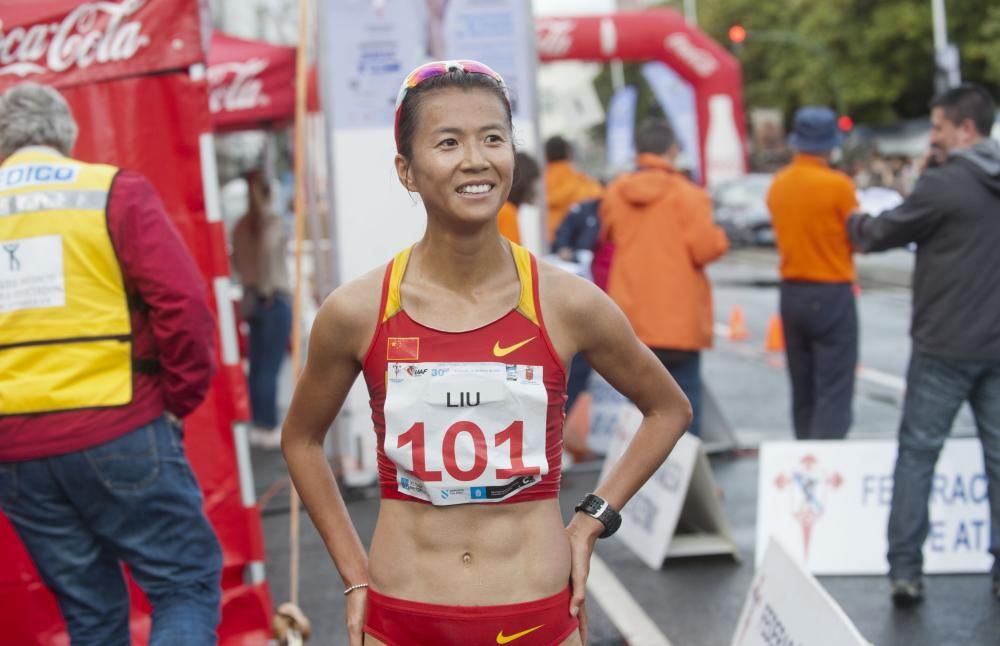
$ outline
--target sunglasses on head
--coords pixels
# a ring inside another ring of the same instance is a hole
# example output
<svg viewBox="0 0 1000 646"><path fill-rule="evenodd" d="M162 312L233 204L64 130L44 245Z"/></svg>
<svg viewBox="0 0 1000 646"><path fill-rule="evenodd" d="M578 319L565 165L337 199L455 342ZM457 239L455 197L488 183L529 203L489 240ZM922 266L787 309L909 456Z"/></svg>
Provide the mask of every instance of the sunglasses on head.
<svg viewBox="0 0 1000 646"><path fill-rule="evenodd" d="M397 151L399 147L399 129L400 111L407 93L429 79L445 75L453 71L460 71L470 74L480 74L491 78L497 82L509 106L510 104L510 96L506 85L501 75L483 63L471 60L449 60L428 62L414 69L404 80L398 93L395 105L395 130Z"/></svg>

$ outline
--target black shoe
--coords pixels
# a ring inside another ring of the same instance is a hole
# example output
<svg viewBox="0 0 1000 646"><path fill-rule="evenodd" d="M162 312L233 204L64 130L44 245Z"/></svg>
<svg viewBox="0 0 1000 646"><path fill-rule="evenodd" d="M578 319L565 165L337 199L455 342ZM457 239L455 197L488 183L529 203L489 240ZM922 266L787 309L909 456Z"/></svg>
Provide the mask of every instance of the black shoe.
<svg viewBox="0 0 1000 646"><path fill-rule="evenodd" d="M892 602L898 606L911 606L922 602L924 597L924 585L922 579L918 578L912 579L894 579L890 582Z"/></svg>

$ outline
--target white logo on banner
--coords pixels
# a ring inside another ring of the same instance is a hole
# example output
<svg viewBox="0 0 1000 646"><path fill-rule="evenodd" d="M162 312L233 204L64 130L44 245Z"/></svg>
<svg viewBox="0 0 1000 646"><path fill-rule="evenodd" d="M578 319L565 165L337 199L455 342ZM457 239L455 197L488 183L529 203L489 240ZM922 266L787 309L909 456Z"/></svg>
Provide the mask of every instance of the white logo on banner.
<svg viewBox="0 0 1000 646"><path fill-rule="evenodd" d="M709 77L717 71L718 63L710 53L694 44L686 33L677 32L667 36L664 41L665 48L671 51L681 59L699 75L704 78Z"/></svg>
<svg viewBox="0 0 1000 646"><path fill-rule="evenodd" d="M537 46L540 55L554 57L564 56L572 46L572 34L574 27L574 23L570 21L551 20L540 24L537 32L538 40Z"/></svg>
<svg viewBox="0 0 1000 646"><path fill-rule="evenodd" d="M61 235L50 235L37 237L0 241L0 312L49 307L60 307L65 305L65 289L63 269L63 253Z"/></svg>
<svg viewBox="0 0 1000 646"><path fill-rule="evenodd" d="M765 442L760 449L757 537L757 563L770 536L780 539L815 574L845 575L883 574L888 570L886 533L893 488L893 473L897 449L896 441L850 440L839 442ZM989 551L990 521L981 445L977 439L953 439L946 442L936 466L929 503L930 529L923 548L926 573L987 572L991 561Z"/></svg>
<svg viewBox="0 0 1000 646"><path fill-rule="evenodd" d="M209 67L207 71L207 79L210 86L209 99L211 112L246 110L267 106L272 100L263 90L263 83L259 76L268 66L268 60L261 58L253 58L245 61L231 62Z"/></svg>
<svg viewBox="0 0 1000 646"><path fill-rule="evenodd" d="M134 14L145 4L146 0L125 0L117 4L113 2L88 3L79 5L59 23L36 24L26 28L19 26L5 32L0 20L0 75L15 75L23 78L33 74L41 74L47 71L64 72L75 65L83 69L95 63L101 64L131 59L141 48L150 44L150 38L142 33L142 22L124 20ZM102 31L96 28L101 15L108 15L106 29Z"/></svg>

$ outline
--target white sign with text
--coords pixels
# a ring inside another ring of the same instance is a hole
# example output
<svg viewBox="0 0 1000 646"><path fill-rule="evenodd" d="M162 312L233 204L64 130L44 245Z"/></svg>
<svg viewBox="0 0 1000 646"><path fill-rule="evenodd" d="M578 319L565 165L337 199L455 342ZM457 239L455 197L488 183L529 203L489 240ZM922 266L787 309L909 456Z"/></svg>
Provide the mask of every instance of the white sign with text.
<svg viewBox="0 0 1000 646"><path fill-rule="evenodd" d="M767 544L762 562L758 567L739 618L731 646L770 646L783 645L806 646L870 646L838 604L780 542L772 539Z"/></svg>
<svg viewBox="0 0 1000 646"><path fill-rule="evenodd" d="M767 442L760 446L756 563L761 564L764 548L772 536L782 541L814 574L835 575L885 574L888 570L886 533L892 495L897 443L893 440L852 440L836 441ZM981 445L977 438L948 440L941 453L932 482L930 501L930 531L923 548L926 573L972 573L989 571L992 559L989 553L990 517Z"/></svg>
<svg viewBox="0 0 1000 646"><path fill-rule="evenodd" d="M685 432L664 462L622 510L623 523L616 535L649 567L659 570L666 558L672 557L726 554L739 558L739 551L731 535L723 506L717 495L709 464L699 439ZM602 482L620 458L636 433L642 420L642 414L633 404L625 402L617 415L601 475Z"/></svg>

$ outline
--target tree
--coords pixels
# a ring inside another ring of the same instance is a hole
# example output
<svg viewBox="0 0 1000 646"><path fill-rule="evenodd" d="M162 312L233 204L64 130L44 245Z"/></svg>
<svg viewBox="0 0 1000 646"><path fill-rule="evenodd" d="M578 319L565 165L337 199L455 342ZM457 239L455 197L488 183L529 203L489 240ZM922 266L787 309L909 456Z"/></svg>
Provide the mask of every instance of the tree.
<svg viewBox="0 0 1000 646"><path fill-rule="evenodd" d="M714 0L699 4L699 26L721 43L728 43L727 32L734 23L744 26L749 34L738 56L743 66L745 100L747 107L780 107L788 114L803 104L838 105L838 98L856 121L887 123L926 115L933 92L933 51L931 3L927 0ZM950 40L960 48L963 79L984 84L996 97L1000 91L1000 4L992 0L954 0L949 4L948 23Z"/></svg>

